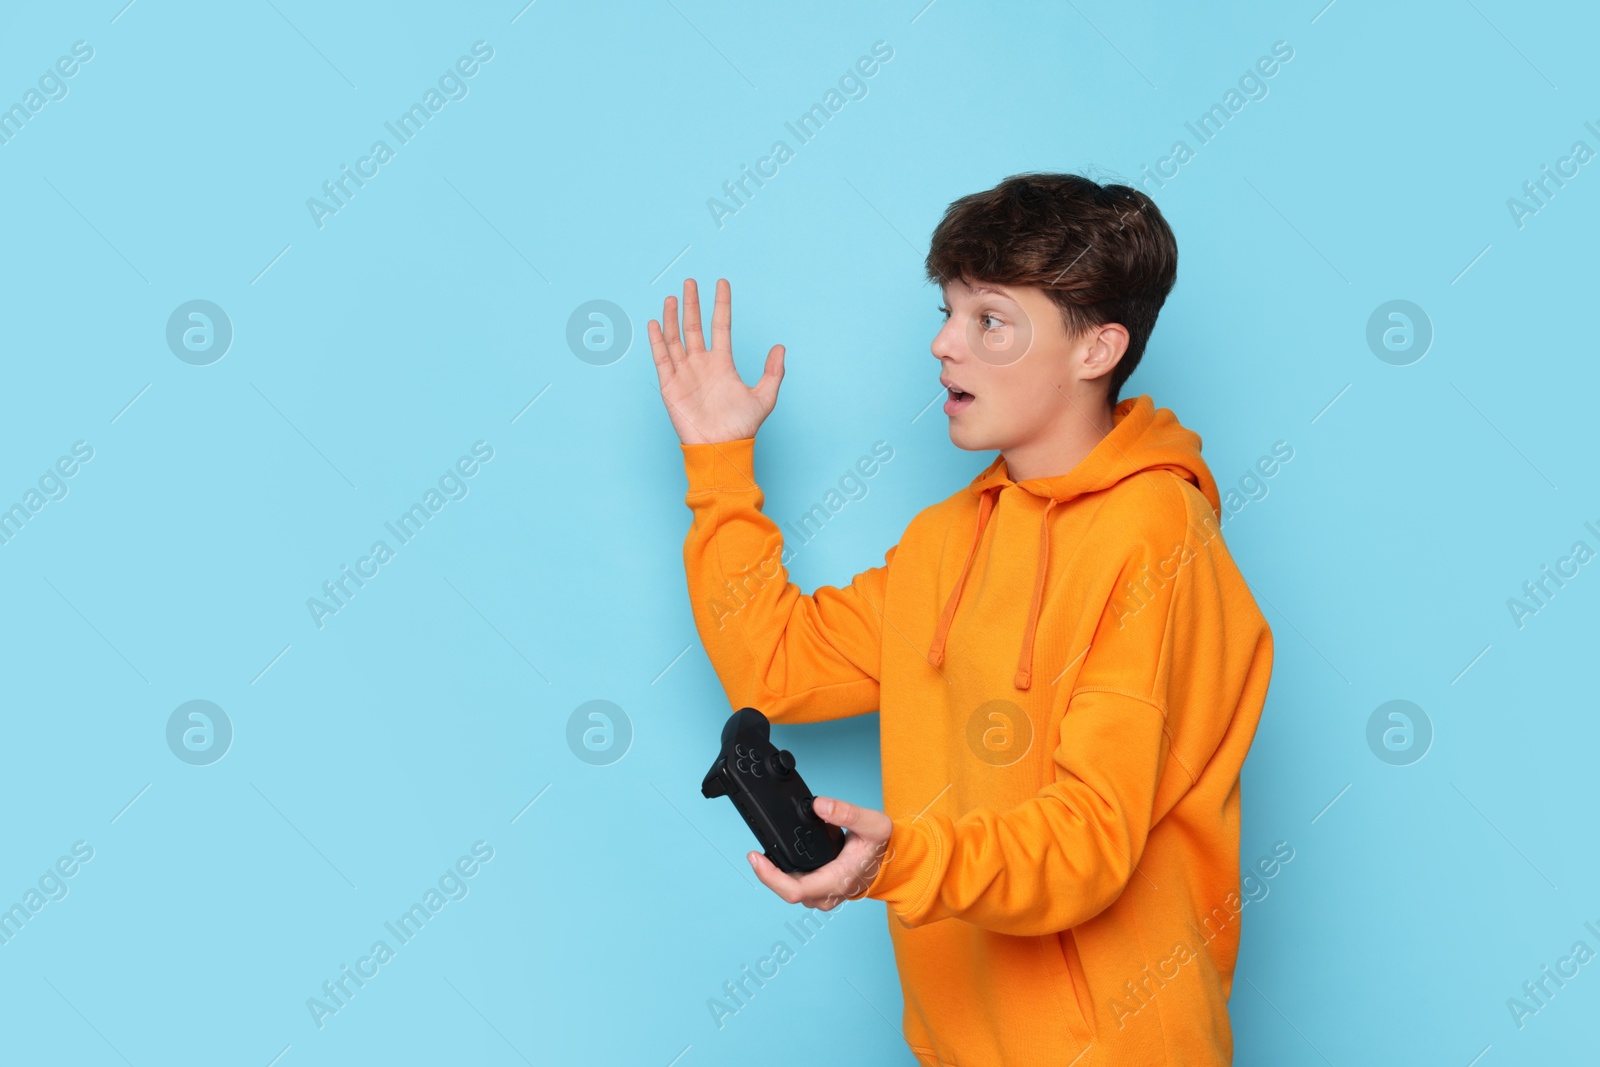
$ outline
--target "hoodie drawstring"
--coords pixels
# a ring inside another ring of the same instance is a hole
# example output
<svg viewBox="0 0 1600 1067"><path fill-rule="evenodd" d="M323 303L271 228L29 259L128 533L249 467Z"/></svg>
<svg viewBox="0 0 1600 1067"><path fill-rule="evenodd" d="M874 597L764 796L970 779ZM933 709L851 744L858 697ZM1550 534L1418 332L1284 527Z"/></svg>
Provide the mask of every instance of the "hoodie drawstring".
<svg viewBox="0 0 1600 1067"><path fill-rule="evenodd" d="M1029 689L1031 684L1032 653L1039 612L1046 580L1049 550L1048 517L1051 509L1058 501L1052 498L1047 500L1041 520L1035 582L1014 680L1014 687L1024 690Z"/></svg>
<svg viewBox="0 0 1600 1067"><path fill-rule="evenodd" d="M972 562L977 552L985 528L992 512L995 496L991 495L990 489L999 490L1001 486L992 486L984 489L980 494L979 508L976 529L969 551L955 585L936 624L932 641L927 656L928 662L937 668L942 663L947 635Z"/></svg>
<svg viewBox="0 0 1600 1067"><path fill-rule="evenodd" d="M959 575L936 624L927 659L936 668L942 663L948 632L984 531L992 513L997 492L1003 485L994 485L981 490L976 528L970 548ZM1036 576L1014 680L1015 688L1027 690L1031 684L1032 651L1048 565L1048 517L1051 509L1058 501L1052 498L1047 501L1041 521Z"/></svg>

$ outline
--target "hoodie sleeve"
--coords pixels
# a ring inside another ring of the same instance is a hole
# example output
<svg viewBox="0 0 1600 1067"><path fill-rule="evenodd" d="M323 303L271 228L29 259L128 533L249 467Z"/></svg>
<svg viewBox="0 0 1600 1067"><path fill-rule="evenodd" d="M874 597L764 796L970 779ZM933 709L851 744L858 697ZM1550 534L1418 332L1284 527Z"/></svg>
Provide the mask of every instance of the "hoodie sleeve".
<svg viewBox="0 0 1600 1067"><path fill-rule="evenodd" d="M1035 796L1005 811L979 807L956 818L932 813L894 820L888 851L865 895L884 900L908 928L954 917L1006 935L1035 935L1068 929L1090 919L1113 902L1135 874L1156 811L1158 790L1169 771L1171 643L1201 627L1221 633L1220 605L1205 594L1213 561L1190 530L1166 521L1172 539L1142 538L1127 549L1061 719L1060 743L1053 753L1055 779ZM1230 683L1216 667L1181 681L1221 697ZM1172 569L1175 548L1183 550L1172 581L1151 582L1151 574L1163 560ZM1193 783L1180 760L1175 788L1178 796ZM1142 594L1131 603L1121 591L1137 588ZM1164 791L1165 812L1177 798Z"/></svg>
<svg viewBox="0 0 1600 1067"><path fill-rule="evenodd" d="M715 444L682 445L688 482L686 501L693 514L684 547L684 563L694 620L704 647L733 708L755 707L777 724L831 720L878 710L883 598L894 547L885 552L885 565L859 573L847 587L819 586L812 595L803 594L782 565L783 537L778 525L760 510L765 497L753 477L753 437Z"/></svg>

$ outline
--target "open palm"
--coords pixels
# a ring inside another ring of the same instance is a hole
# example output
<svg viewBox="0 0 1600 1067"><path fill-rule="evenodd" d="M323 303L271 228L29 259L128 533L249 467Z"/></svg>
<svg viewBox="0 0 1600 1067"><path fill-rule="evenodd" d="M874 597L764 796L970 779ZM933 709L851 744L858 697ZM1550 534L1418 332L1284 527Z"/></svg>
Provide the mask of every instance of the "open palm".
<svg viewBox="0 0 1600 1067"><path fill-rule="evenodd" d="M648 335L663 397L673 427L684 444L718 443L752 437L774 407L783 373L783 345L773 345L767 356L762 376L753 388L745 385L734 364L731 340L731 292L727 279L718 279L713 314L711 347L705 345L697 286L693 279L685 279L683 293L683 337L679 332L676 297L665 298L661 323L649 320Z"/></svg>

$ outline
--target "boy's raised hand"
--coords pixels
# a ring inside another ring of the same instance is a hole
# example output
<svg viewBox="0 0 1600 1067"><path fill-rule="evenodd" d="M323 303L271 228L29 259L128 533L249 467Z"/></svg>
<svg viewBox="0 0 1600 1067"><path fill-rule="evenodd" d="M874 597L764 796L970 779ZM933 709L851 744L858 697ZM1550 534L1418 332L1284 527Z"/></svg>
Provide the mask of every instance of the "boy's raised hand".
<svg viewBox="0 0 1600 1067"><path fill-rule="evenodd" d="M684 337L679 334L676 297L666 297L661 322L649 320L648 335L663 397L673 427L684 444L718 443L752 437L774 407L783 373L783 345L773 345L767 356L763 373L754 387L745 386L734 363L731 342L731 293L727 279L717 279L710 349L705 346L696 281L686 278L683 291Z"/></svg>

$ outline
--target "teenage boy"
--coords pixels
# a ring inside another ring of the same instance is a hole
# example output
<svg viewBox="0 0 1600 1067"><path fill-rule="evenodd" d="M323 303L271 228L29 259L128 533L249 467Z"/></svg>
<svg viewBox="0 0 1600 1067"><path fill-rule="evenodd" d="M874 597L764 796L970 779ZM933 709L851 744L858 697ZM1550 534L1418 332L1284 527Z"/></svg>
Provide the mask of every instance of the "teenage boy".
<svg viewBox="0 0 1600 1067"><path fill-rule="evenodd" d="M825 909L862 895L885 901L904 998L903 1035L919 1063L985 1067L1230 1064L1233 1042L1227 1009L1239 944L1240 773L1268 692L1272 634L1219 535L1219 495L1195 434L1145 395L1119 401L1119 390L1138 364L1176 274L1176 240L1154 203L1140 191L1065 174L1026 174L953 202L933 234L926 272L943 289L945 322L933 340L952 441L959 449L1000 453L966 488L918 513L880 566L806 596L786 578L779 527L765 515L753 471L754 434L777 400L784 348L772 347L757 385L745 387L731 359L731 290L719 278L708 349L694 280L684 282L682 338L673 296L647 328L668 415L681 440L693 520L683 550L693 615L703 644L733 707L754 706L781 725L880 711L884 813L818 796L816 814L848 831L844 853L824 868L795 878L752 851L747 857L759 879L786 901Z"/></svg>

